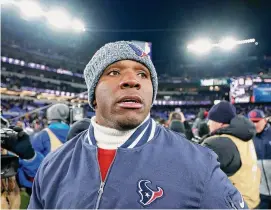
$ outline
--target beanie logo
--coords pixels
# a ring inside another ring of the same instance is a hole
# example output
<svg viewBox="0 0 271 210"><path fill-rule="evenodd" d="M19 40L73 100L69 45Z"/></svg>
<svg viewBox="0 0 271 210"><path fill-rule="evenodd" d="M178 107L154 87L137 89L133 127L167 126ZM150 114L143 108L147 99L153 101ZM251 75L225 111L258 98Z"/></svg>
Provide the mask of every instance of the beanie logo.
<svg viewBox="0 0 271 210"><path fill-rule="evenodd" d="M253 118L255 118L257 116L257 112L254 111L250 113L250 117Z"/></svg>
<svg viewBox="0 0 271 210"><path fill-rule="evenodd" d="M139 49L134 45L132 44L128 44L135 53L137 55L141 57L144 57L148 55L143 51Z"/></svg>

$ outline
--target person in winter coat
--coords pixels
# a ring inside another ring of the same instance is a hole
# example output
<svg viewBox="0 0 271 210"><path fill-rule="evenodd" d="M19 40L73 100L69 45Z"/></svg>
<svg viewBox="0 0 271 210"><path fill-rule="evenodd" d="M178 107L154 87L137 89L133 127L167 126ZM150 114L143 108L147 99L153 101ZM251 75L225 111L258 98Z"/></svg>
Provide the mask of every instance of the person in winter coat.
<svg viewBox="0 0 271 210"><path fill-rule="evenodd" d="M65 104L55 104L53 105L47 109L48 128L46 128L42 130L33 136L31 142L35 150L41 153L45 156L50 152L55 150L59 147L66 142L67 136L70 128L68 124L70 111L68 106Z"/></svg>
<svg viewBox="0 0 271 210"><path fill-rule="evenodd" d="M209 112L208 117L209 121L208 122L211 134L203 142L204 145L210 148L217 154L221 169L225 172L236 188L240 191L248 205L249 208L256 208L260 201L259 193L260 177L260 171L257 165L257 160L256 153L252 139L256 132L255 126L246 118L243 116L237 116L235 107L227 101L223 101L218 104L214 105Z"/></svg>
<svg viewBox="0 0 271 210"><path fill-rule="evenodd" d="M186 121L184 114L181 112L172 112L169 117L168 124L169 129L174 130L172 131L183 133L186 137L189 141L190 140L194 137L190 126L188 121Z"/></svg>
<svg viewBox="0 0 271 210"><path fill-rule="evenodd" d="M70 129L67 136L67 141L71 140L71 139L79 134L84 131L88 129L90 125L91 121L90 119L86 118L83 119L78 121L73 124Z"/></svg>
<svg viewBox="0 0 271 210"><path fill-rule="evenodd" d="M260 167L262 175L261 177L260 194L261 202L259 206L260 209L271 209L271 128L270 124L268 124L266 117L263 111L261 110L256 109L251 111L248 115L249 119L253 122L256 128L257 132L256 137L255 135L253 139L257 155L258 161L258 166Z"/></svg>
<svg viewBox="0 0 271 210"><path fill-rule="evenodd" d="M37 152L35 152L31 145L29 136L19 127L9 127L8 121L1 117L1 181L1 209L15 209L26 208L28 204L32 186L35 175L43 159L43 155Z"/></svg>
<svg viewBox="0 0 271 210"><path fill-rule="evenodd" d="M40 167L35 179L29 209L48 208L98 209L125 208L212 208L235 209L247 207L240 193L232 184L221 170L215 154L209 149L189 142L181 135L156 124L154 120L150 118L150 109L156 97L158 86L155 68L151 60L140 47L131 42L121 41L107 44L97 51L85 68L84 74L88 90L89 106L95 110L96 116L92 118L89 128L67 142L57 150L47 156Z"/></svg>
<svg viewBox="0 0 271 210"><path fill-rule="evenodd" d="M204 127L207 123L206 116L207 118L208 112L204 109L200 109L200 110L196 119L193 124L192 129L193 135L196 137L202 137L210 132L202 133L199 134L199 129L200 131L201 127Z"/></svg>

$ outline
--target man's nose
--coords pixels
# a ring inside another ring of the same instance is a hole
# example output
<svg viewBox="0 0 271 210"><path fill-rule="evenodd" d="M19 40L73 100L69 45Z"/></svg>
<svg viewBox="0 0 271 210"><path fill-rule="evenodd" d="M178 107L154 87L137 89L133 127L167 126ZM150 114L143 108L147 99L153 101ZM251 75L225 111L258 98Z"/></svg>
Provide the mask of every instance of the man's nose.
<svg viewBox="0 0 271 210"><path fill-rule="evenodd" d="M124 75L121 82L120 83L120 88L122 89L131 88L135 88L139 90L141 87L141 85L137 79L136 74L134 73L128 73Z"/></svg>

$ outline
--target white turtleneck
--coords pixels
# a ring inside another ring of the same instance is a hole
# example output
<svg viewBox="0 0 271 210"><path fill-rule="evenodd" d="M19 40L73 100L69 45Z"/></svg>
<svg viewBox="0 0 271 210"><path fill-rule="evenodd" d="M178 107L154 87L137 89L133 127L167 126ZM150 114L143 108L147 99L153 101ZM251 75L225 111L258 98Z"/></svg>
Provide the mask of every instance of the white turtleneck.
<svg viewBox="0 0 271 210"><path fill-rule="evenodd" d="M111 128L105 127L98 124L97 124L95 116L91 118L91 123L94 129L94 135L97 142L98 149L99 148L112 150L116 149L126 142L135 131L138 127L140 127L143 123L147 121L150 116L149 114L144 121L137 127L131 130L126 131L122 131Z"/></svg>

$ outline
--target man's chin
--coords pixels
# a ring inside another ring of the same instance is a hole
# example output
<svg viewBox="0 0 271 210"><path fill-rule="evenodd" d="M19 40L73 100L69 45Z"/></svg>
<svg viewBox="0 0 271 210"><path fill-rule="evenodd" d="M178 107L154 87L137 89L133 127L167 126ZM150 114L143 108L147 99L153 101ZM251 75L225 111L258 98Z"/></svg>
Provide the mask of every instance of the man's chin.
<svg viewBox="0 0 271 210"><path fill-rule="evenodd" d="M118 130L130 130L135 128L139 126L145 119L146 118L137 114L133 115L129 114L125 115L124 115L120 117L116 120L116 125L117 123Z"/></svg>

